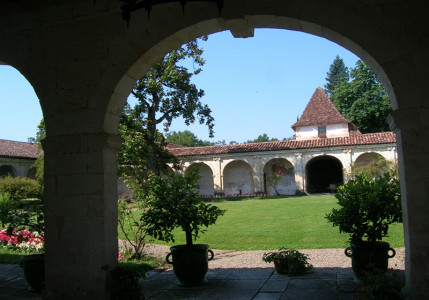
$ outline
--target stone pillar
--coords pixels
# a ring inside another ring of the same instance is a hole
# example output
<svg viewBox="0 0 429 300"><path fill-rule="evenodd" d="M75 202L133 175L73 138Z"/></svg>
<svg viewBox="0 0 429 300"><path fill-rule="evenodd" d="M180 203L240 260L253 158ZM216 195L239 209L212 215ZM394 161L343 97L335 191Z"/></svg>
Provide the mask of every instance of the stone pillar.
<svg viewBox="0 0 429 300"><path fill-rule="evenodd" d="M403 109L392 112L390 120L390 127L395 131L397 140L402 201L404 230L406 253L406 277L407 285L406 289L410 294L409 299L428 299L429 295L429 264L424 262L429 261L429 203L428 199L429 193L429 161L428 157L429 141L429 110L426 108L420 108Z"/></svg>
<svg viewBox="0 0 429 300"><path fill-rule="evenodd" d="M44 299L106 299L105 288L105 272L101 268L104 264L112 265L117 263L118 248L117 239L117 189L116 154L122 142L119 137L102 133L84 133L58 136L49 136L42 142L45 155L45 185L46 263L46 273L45 277L46 285Z"/></svg>
<svg viewBox="0 0 429 300"><path fill-rule="evenodd" d="M220 194L223 192L222 183L222 160L220 157L216 157L214 158L213 159L214 163L213 170L213 176L214 192L216 196L216 194Z"/></svg>
<svg viewBox="0 0 429 300"><path fill-rule="evenodd" d="M304 193L305 189L304 179L305 177L305 170L303 160L302 153L296 153L295 156L295 165L294 167L295 177L296 193L300 193L298 194Z"/></svg>
<svg viewBox="0 0 429 300"><path fill-rule="evenodd" d="M254 185L253 186L253 193L262 192L264 191L264 164L261 160L261 156L257 155L259 156L253 156L253 162L252 166L253 178Z"/></svg>

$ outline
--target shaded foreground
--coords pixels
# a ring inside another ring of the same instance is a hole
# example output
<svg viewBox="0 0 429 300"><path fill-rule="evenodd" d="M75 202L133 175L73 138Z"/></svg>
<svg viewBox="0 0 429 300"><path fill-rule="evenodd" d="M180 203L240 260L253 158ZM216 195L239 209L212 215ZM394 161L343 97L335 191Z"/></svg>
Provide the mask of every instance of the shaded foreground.
<svg viewBox="0 0 429 300"><path fill-rule="evenodd" d="M208 282L202 286L185 288L176 286L176 279L172 271L162 272L153 272L147 279L142 282L144 295L149 299L193 299L197 300L232 299L252 300L273 299L310 299L314 300L349 299L355 299L356 292L359 287L353 281L354 276L351 268L315 268L314 272L302 276L294 277L289 277L285 275L278 275L271 266L266 268L214 269L209 271L206 277Z"/></svg>
<svg viewBox="0 0 429 300"><path fill-rule="evenodd" d="M353 271L349 268L315 268L314 272L302 276L292 277L277 274L272 267L265 268L237 268L208 270L206 285L186 288L176 286L176 278L172 270L164 271L151 271L145 280L140 280L146 299L155 299L159 300L176 299L213 300L217 299L252 300L275 299L283 300L292 299L299 299L326 300L337 299L341 300L356 299L357 291L360 287L353 282ZM0 299L42 299L40 294L29 292L21 268L17 265L1 264L0 269Z"/></svg>

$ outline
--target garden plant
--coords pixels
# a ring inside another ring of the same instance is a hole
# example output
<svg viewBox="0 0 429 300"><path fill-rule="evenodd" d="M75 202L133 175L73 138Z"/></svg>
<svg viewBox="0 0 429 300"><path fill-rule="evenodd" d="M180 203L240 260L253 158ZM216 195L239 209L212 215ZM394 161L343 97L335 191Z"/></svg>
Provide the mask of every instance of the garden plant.
<svg viewBox="0 0 429 300"><path fill-rule="evenodd" d="M294 249L281 248L275 252L268 252L263 254L262 260L268 263L274 262L275 268L278 274L284 274L290 276L295 276L302 275L309 272L313 270L313 266L308 262L308 256Z"/></svg>
<svg viewBox="0 0 429 300"><path fill-rule="evenodd" d="M147 230L148 234L160 240L168 242L174 240L173 229L177 227L182 229L185 233L186 239L186 245L180 245L171 247L166 259L168 263L172 263L174 272L178 279L178 285L190 286L203 284L205 275L208 270L208 253L211 253L211 259L213 258L213 254L208 245L200 244L193 244L193 239L197 239L200 233L205 233L203 227L207 227L215 223L219 216L223 215L225 212L216 206L204 203L198 193L198 185L199 173L197 168L187 173L187 177L176 173L166 176L149 175L148 184L144 186L142 193L146 198L148 207L142 217L142 221L147 225ZM172 256L172 261L168 259Z"/></svg>
<svg viewBox="0 0 429 300"><path fill-rule="evenodd" d="M367 273L374 269L379 269L384 272L387 270L388 258L395 256L395 250L391 248L388 243L381 240L388 235L389 224L402 222L401 198L399 180L394 176L393 172L387 172L375 178L370 179L364 174L357 175L355 179L350 181L339 188L335 196L338 200L339 208L334 208L326 217L334 226L338 226L340 232L349 234L350 238L350 247L346 249L345 254L352 258L352 266L356 276L356 281L360 282L364 280Z"/></svg>

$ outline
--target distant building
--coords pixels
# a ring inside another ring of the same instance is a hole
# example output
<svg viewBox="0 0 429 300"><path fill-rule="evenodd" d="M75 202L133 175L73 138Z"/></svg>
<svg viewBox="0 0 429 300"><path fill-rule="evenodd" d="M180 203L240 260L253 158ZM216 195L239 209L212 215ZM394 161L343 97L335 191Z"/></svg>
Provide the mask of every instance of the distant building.
<svg viewBox="0 0 429 300"><path fill-rule="evenodd" d="M0 177L7 176L9 175L13 177L28 177L34 179L36 172L32 165L39 155L38 152L38 145L36 144L21 142L5 140L0 140Z"/></svg>
<svg viewBox="0 0 429 300"><path fill-rule="evenodd" d="M389 132L363 134L348 120L344 118L336 108L320 86L314 93L306 107L301 117L292 127L296 133L296 139L294 140L221 146L195 147L181 147L170 146L169 150L181 159L182 165L182 172L186 173L190 168L199 166L200 170L200 191L201 195L230 194L252 194L261 192L271 194L275 194L274 190L267 183L267 178L275 171L281 170L282 177L278 185L279 194L292 195L303 193L319 193L331 191L350 179L351 165L367 163L382 157L389 161L396 162L397 158L395 133Z"/></svg>

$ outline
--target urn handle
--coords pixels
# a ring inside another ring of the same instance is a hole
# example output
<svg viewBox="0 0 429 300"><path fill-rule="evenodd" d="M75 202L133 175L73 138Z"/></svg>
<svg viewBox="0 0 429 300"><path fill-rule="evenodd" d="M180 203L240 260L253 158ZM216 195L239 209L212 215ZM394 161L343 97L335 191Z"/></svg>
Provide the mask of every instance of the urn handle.
<svg viewBox="0 0 429 300"><path fill-rule="evenodd" d="M208 253L212 254L210 255L212 256L208 256L208 261L212 260L214 257L214 252L210 249L208 249Z"/></svg>
<svg viewBox="0 0 429 300"><path fill-rule="evenodd" d="M169 253L168 253L166 257L166 261L168 264L172 264L173 263L172 259L171 262L169 259L172 254L171 252Z"/></svg>
<svg viewBox="0 0 429 300"><path fill-rule="evenodd" d="M352 251L351 247L347 247L344 252L347 257L352 257Z"/></svg>
<svg viewBox="0 0 429 300"><path fill-rule="evenodd" d="M388 251L388 255L387 253L388 257L389 258L393 258L396 254L396 252L393 248L389 248ZM389 251L393 252L391 253L393 254L389 255Z"/></svg>

